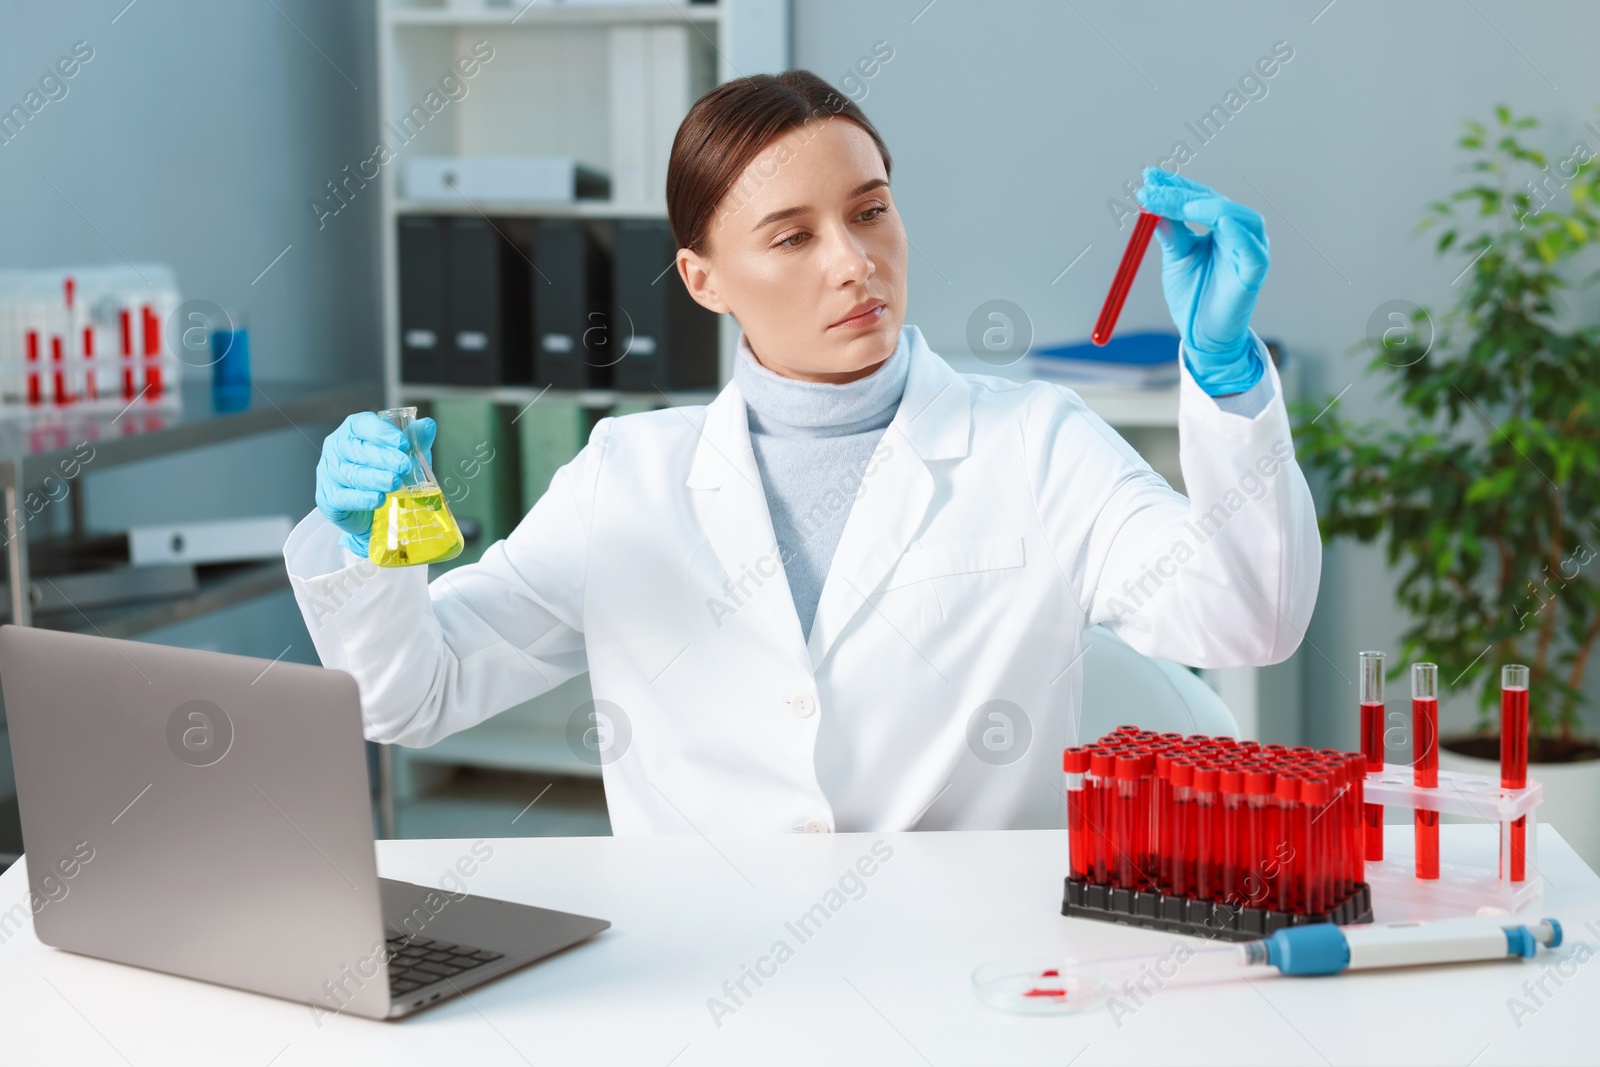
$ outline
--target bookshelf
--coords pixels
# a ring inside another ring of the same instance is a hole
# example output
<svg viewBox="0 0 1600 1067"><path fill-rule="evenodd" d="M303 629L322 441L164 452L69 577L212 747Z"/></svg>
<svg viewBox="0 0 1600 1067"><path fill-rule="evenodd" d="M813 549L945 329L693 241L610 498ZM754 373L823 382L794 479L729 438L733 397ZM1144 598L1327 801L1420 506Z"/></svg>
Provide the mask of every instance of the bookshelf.
<svg viewBox="0 0 1600 1067"><path fill-rule="evenodd" d="M641 180L630 185L647 193L630 197L614 168L614 145L629 144L616 116L637 117L616 105L644 93L641 109L654 177L664 171L663 130L674 130L688 104L709 86L751 73L774 73L790 67L790 0L747 0L624 2L613 0L483 0L475 5L436 0L378 0L379 136L394 154L355 194L380 198L383 385L386 405L414 404L441 419L436 468L444 451L476 439L510 451L515 460L492 470L468 505L486 509L477 551L510 530L556 467L571 457L594 421L608 413L709 402L715 391L633 392L611 389L556 390L537 385L466 386L401 380L397 220L407 216L481 216L487 219L574 218L603 220L666 219L664 184ZM455 764L591 777L600 771L573 756L565 740L567 718L589 697L586 675L423 751L384 746L380 763L384 833L392 835L394 802L411 797ZM613 178L610 199L543 204L409 199L404 195L404 161L415 156L492 157L529 155L568 156ZM688 96L654 93L647 77L626 65L628 34L641 28L667 31L653 39L680 43L693 78ZM718 333L719 386L729 375L738 327L724 315ZM456 63L465 56L477 61L470 77ZM448 443L446 421L454 423L455 445ZM448 567L477 558L466 552Z"/></svg>

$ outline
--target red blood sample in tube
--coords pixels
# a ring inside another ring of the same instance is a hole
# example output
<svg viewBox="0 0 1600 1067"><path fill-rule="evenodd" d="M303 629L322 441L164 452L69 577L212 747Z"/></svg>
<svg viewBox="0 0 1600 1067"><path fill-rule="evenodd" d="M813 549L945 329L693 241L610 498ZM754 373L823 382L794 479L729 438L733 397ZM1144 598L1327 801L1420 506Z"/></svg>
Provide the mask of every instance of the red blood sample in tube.
<svg viewBox="0 0 1600 1067"><path fill-rule="evenodd" d="M39 405L42 401L38 369L39 357L39 337L36 330L28 330L26 334L26 358L29 366L28 381L28 404L33 405Z"/></svg>
<svg viewBox="0 0 1600 1067"><path fill-rule="evenodd" d="M1247 805L1244 888L1244 905L1252 907L1265 907L1270 900L1270 869L1267 865L1269 842L1268 810L1274 803L1275 776L1270 769L1257 768L1245 772L1245 784Z"/></svg>
<svg viewBox="0 0 1600 1067"><path fill-rule="evenodd" d="M1270 859L1276 862L1277 868L1272 908L1291 913L1296 907L1295 883L1304 860L1303 843L1298 841L1299 779L1292 773L1281 773L1276 776L1275 791L1277 802L1277 840L1269 844Z"/></svg>
<svg viewBox="0 0 1600 1067"><path fill-rule="evenodd" d="M1218 886L1217 874L1218 846L1218 771L1209 765L1195 768L1194 779L1195 846L1196 850L1194 896L1201 899L1216 899Z"/></svg>
<svg viewBox="0 0 1600 1067"><path fill-rule="evenodd" d="M1114 787L1115 754L1100 747L1091 748L1089 777L1086 781L1088 790L1087 819L1086 831L1090 839L1090 847L1086 854L1091 863L1091 880L1101 884L1110 884L1112 871L1110 859L1113 855L1108 814L1110 808L1108 798Z"/></svg>
<svg viewBox="0 0 1600 1067"><path fill-rule="evenodd" d="M146 360L145 367L145 377L149 398L154 399L160 397L163 391L162 374L159 358L161 351L161 326L159 318L147 304L142 306L143 323L143 352Z"/></svg>
<svg viewBox="0 0 1600 1067"><path fill-rule="evenodd" d="M66 404L69 399L67 395L62 359L63 355L61 337L54 334L51 338L51 348L55 394L55 402L59 405Z"/></svg>
<svg viewBox="0 0 1600 1067"><path fill-rule="evenodd" d="M1155 795L1154 799L1155 837L1153 842L1157 888L1163 892L1172 892L1172 856L1173 822L1172 791L1170 776L1174 755L1169 749L1155 755Z"/></svg>
<svg viewBox="0 0 1600 1067"><path fill-rule="evenodd" d="M1193 894L1195 852L1193 810L1193 785L1195 764L1186 758L1173 761L1170 772L1173 799L1172 874L1172 893L1185 896Z"/></svg>
<svg viewBox="0 0 1600 1067"><path fill-rule="evenodd" d="M1306 862L1304 866L1304 894L1303 907L1306 914L1319 914L1329 910L1330 904L1328 832L1332 818L1329 807L1330 788L1327 779L1319 776L1311 776L1302 781L1301 818L1305 827L1302 832L1306 845Z"/></svg>
<svg viewBox="0 0 1600 1067"><path fill-rule="evenodd" d="M1136 822L1138 842L1138 858L1139 888L1148 892L1157 889L1157 873L1159 862L1155 849L1155 801L1157 793L1157 782L1155 776L1155 753L1147 750L1140 754L1138 761L1138 777L1135 784Z"/></svg>
<svg viewBox="0 0 1600 1067"><path fill-rule="evenodd" d="M86 372L86 386L85 395L87 399L94 399L96 395L94 372L92 362L94 355L94 335L92 326L85 326L83 330L83 352L85 359L91 361L89 368Z"/></svg>
<svg viewBox="0 0 1600 1067"><path fill-rule="evenodd" d="M1095 345L1104 346L1109 340L1157 223L1159 216L1148 212L1140 211L1132 235L1120 262L1091 337Z"/></svg>
<svg viewBox="0 0 1600 1067"><path fill-rule="evenodd" d="M1075 879L1087 879L1090 872L1088 843L1086 839L1086 791L1084 779L1089 767L1089 753L1081 745L1065 749L1062 766L1067 777L1067 800L1070 876Z"/></svg>
<svg viewBox="0 0 1600 1067"><path fill-rule="evenodd" d="M1240 903L1242 886L1244 819L1246 812L1243 788L1243 773L1236 765L1220 770L1218 777L1222 821L1219 900L1237 907Z"/></svg>
<svg viewBox="0 0 1600 1067"><path fill-rule="evenodd" d="M1414 784L1424 788L1438 788L1437 664L1422 662L1413 665L1413 697L1412 706L1413 766ZM1439 812L1417 808L1414 813L1415 841L1415 876L1420 879L1437 879L1439 875Z"/></svg>
<svg viewBox="0 0 1600 1067"><path fill-rule="evenodd" d="M1502 789L1525 789L1527 782L1529 711L1529 670L1526 665L1509 664L1502 667L1502 703L1500 760ZM1527 818L1524 814L1508 826L1502 825L1501 834L1510 833L1509 850L1502 848L1502 858L1509 856L1501 865L1500 877L1515 882L1525 881Z"/></svg>
<svg viewBox="0 0 1600 1067"><path fill-rule="evenodd" d="M1360 654L1360 733L1366 773L1382 772L1385 759L1384 732L1384 652L1368 651ZM1364 821L1365 859L1376 862L1383 859L1383 805L1369 804L1363 809Z"/></svg>
<svg viewBox="0 0 1600 1067"><path fill-rule="evenodd" d="M124 306L119 312L120 351L123 365L122 378L123 398L131 400L135 394L133 372L131 363L133 355L133 335L130 310Z"/></svg>
<svg viewBox="0 0 1600 1067"><path fill-rule="evenodd" d="M1138 841L1136 813L1136 786L1140 757L1133 754L1118 754L1115 763L1115 814L1112 821L1114 832L1116 875L1114 883L1118 888L1137 889L1140 876L1136 868Z"/></svg>

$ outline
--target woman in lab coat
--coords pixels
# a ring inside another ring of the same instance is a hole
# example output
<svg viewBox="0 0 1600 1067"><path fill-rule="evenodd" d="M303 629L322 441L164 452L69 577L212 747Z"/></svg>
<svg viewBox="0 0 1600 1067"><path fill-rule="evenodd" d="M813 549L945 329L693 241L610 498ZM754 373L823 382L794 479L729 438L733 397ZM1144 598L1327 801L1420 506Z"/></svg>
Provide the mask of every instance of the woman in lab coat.
<svg viewBox="0 0 1600 1067"><path fill-rule="evenodd" d="M1159 215L1165 294L1181 335L1180 463L1190 498L1178 494L1067 387L956 373L905 319L908 239L889 186L890 155L866 116L813 75L799 71L728 82L699 100L678 131L666 180L679 279L702 306L734 316L742 329L733 380L708 404L604 419L508 537L430 583L425 567L378 568L364 559L370 514L407 464L396 432L370 412L355 414L324 443L315 510L298 525L284 548L291 584L323 663L357 680L369 739L424 747L588 671L595 703L574 712L576 732L598 749L614 833L748 833L1061 826L1060 748L1076 741L1084 628L1102 622L1142 653L1209 668L1276 663L1295 651L1314 605L1321 552L1311 497L1295 459L1279 379L1248 322L1268 261L1260 216L1196 183L1150 168L1139 200Z"/></svg>

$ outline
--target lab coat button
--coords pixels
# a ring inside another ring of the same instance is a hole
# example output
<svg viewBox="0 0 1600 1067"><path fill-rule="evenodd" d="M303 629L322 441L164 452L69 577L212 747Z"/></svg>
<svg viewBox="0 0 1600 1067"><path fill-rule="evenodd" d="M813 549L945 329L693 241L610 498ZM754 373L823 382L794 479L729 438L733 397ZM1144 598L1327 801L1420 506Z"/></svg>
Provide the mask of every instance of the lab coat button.
<svg viewBox="0 0 1600 1067"><path fill-rule="evenodd" d="M807 820L804 826L805 833L822 833L831 832L826 822L819 819L814 818Z"/></svg>
<svg viewBox="0 0 1600 1067"><path fill-rule="evenodd" d="M789 702L791 710L797 717L804 718L811 716L816 711L816 701L808 695L803 693L795 696Z"/></svg>

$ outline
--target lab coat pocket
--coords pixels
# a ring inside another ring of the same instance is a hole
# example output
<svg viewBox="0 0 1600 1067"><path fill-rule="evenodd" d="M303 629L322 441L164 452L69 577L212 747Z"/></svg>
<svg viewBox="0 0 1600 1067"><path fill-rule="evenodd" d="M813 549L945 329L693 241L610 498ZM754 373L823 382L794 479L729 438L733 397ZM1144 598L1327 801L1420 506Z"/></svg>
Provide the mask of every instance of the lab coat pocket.
<svg viewBox="0 0 1600 1067"><path fill-rule="evenodd" d="M915 616L920 627L927 629L939 625L954 611L962 610L968 598L993 596L994 583L986 580L991 572L1022 567L1025 562L1023 539L1020 535L1006 535L980 539L918 544L909 547L885 579L882 588L887 596L899 590L904 598L915 597ZM959 581L939 583L932 579L968 576Z"/></svg>

